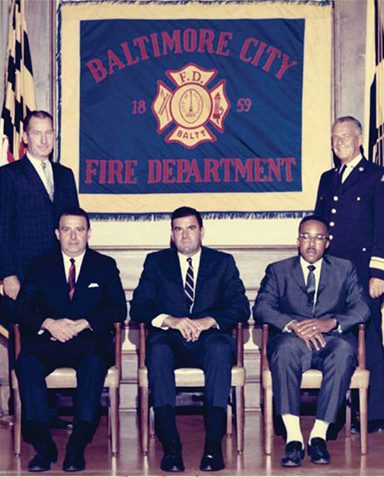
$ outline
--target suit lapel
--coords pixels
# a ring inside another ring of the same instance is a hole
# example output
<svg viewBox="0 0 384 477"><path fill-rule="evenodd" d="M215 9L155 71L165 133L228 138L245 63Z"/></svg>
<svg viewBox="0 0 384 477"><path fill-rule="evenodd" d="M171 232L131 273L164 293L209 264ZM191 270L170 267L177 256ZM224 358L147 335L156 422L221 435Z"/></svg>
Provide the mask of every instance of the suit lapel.
<svg viewBox="0 0 384 477"><path fill-rule="evenodd" d="M296 282L300 289L305 293L306 293L306 285L304 281L304 277L303 272L300 261L300 256L296 257L296 258L293 263L292 270L292 277Z"/></svg>
<svg viewBox="0 0 384 477"><path fill-rule="evenodd" d="M63 258L61 252L57 252L54 257L51 263L52 276L58 279L53 280L51 285L53 290L57 290L55 294L52 290L52 294L60 303L57 304L59 309L62 309L68 305L69 299L69 292L66 274L65 273Z"/></svg>
<svg viewBox="0 0 384 477"><path fill-rule="evenodd" d="M48 201L51 205L52 203L47 192L45 187L36 170L30 161L27 157L28 156L25 156L20 160L23 161L24 171L29 183L31 183L33 187L37 188L41 193Z"/></svg>

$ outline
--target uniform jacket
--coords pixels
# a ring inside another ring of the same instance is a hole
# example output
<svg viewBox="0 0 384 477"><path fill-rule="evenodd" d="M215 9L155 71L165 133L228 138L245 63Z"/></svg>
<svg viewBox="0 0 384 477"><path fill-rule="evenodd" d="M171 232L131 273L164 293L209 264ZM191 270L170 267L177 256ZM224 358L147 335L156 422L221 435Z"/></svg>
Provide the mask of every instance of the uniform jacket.
<svg viewBox="0 0 384 477"><path fill-rule="evenodd" d="M177 317L188 317L195 319L210 316L214 318L223 332L231 332L236 323L248 321L250 312L248 300L245 295L245 290L232 255L217 251L203 246L195 289L195 302L190 313L184 290L177 250L172 248L149 254L145 260L144 267L139 283L133 294L130 310L131 320L149 324L157 316L162 313Z"/></svg>
<svg viewBox="0 0 384 477"><path fill-rule="evenodd" d="M126 317L126 299L114 259L87 248L76 284L72 300L69 299L69 291L61 251L54 251L34 259L32 263L18 297L16 305L17 311L17 318L21 325L24 338L29 343L43 339L38 333L44 320L49 317L55 319L65 318L74 319L86 318L101 346L112 349L112 334L114 322L123 322ZM46 331L45 335L49 335Z"/></svg>
<svg viewBox="0 0 384 477"><path fill-rule="evenodd" d="M281 332L290 321L295 320L301 321L306 319L315 318L322 319L335 318L344 332L348 332L354 325L367 321L369 316L369 309L362 297L362 288L358 281L356 270L350 261L330 256L324 256L318 287L316 304L313 310L308 305L306 287L299 257L297 256L271 264L267 268L253 310L254 317L257 322L270 324L277 330Z"/></svg>
<svg viewBox="0 0 384 477"><path fill-rule="evenodd" d="M28 158L25 156L18 161L0 168L0 201L1 205L0 218L0 279L12 275L23 278L32 259L52 249L57 243L54 233L58 217L64 208L78 205L77 193L73 174L70 169L59 164L52 163L55 192L53 203L49 198L43 183Z"/></svg>
<svg viewBox="0 0 384 477"><path fill-rule="evenodd" d="M384 168L362 159L347 178L343 184L337 186L338 170L333 169L326 172L321 176L315 210L315 214L320 216L330 225L330 244L329 253L333 255L351 260L355 265L363 285L367 283L370 277L384 278Z"/></svg>

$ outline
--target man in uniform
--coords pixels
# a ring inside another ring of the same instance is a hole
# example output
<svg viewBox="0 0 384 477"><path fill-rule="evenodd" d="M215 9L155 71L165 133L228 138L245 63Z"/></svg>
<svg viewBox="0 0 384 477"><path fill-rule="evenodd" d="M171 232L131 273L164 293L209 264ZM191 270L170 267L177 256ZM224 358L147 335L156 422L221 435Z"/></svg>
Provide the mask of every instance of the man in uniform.
<svg viewBox="0 0 384 477"><path fill-rule="evenodd" d="M370 372L370 384L368 418L369 418L369 432L384 431L384 351L382 341L381 314L381 304L384 291L384 168L367 161L363 155L361 147L363 142L362 127L359 121L352 116L337 118L332 128L332 148L341 165L326 172L321 177L314 214L321 216L328 223L330 230L330 242L329 253L335 256L351 260L356 267L360 281L366 293L371 313L370 321L367 330L367 367Z"/></svg>

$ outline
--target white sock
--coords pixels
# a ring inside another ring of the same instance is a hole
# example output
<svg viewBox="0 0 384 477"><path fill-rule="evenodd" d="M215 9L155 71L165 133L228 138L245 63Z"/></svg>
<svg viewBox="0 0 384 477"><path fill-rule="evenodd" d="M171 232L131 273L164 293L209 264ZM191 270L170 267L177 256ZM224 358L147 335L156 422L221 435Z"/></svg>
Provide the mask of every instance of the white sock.
<svg viewBox="0 0 384 477"><path fill-rule="evenodd" d="M321 438L325 440L326 440L326 436L329 425L330 424L326 422L318 419L316 419L309 438L309 443L311 443L311 439L314 438Z"/></svg>
<svg viewBox="0 0 384 477"><path fill-rule="evenodd" d="M295 415L289 414L285 414L281 416L286 429L287 435L286 443L293 441L299 441L304 445L303 435L302 434L300 424L300 417Z"/></svg>

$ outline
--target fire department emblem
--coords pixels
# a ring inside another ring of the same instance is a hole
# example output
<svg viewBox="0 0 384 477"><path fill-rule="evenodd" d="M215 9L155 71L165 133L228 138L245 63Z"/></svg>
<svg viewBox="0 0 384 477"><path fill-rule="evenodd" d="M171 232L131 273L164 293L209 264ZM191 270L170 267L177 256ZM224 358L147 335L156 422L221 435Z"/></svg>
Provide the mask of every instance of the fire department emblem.
<svg viewBox="0 0 384 477"><path fill-rule="evenodd" d="M209 90L206 85L217 75L217 70L207 70L191 63L176 71L167 71L168 78L176 85L176 89L172 90L160 80L157 83L157 93L151 107L158 123L157 131L159 135L172 124L176 125L165 138L165 142L177 142L187 148L193 148L203 142L216 142L216 137L208 126L213 126L219 133L224 133L224 120L230 108L230 104L225 91L225 80L221 80L216 86Z"/></svg>

